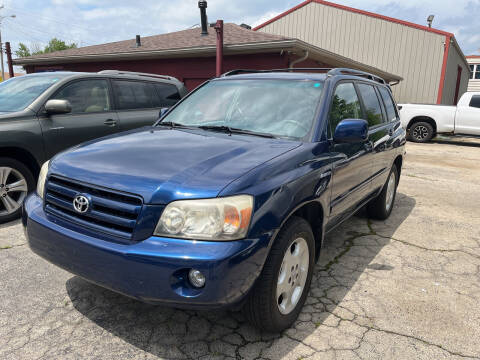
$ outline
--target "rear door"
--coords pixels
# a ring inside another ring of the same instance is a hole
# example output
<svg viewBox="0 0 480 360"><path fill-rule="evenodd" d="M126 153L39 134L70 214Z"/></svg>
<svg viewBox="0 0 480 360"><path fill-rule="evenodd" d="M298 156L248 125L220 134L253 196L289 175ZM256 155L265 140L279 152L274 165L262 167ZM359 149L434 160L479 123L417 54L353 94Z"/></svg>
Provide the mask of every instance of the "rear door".
<svg viewBox="0 0 480 360"><path fill-rule="evenodd" d="M358 82L357 84L364 110L364 119L367 120L369 127L369 140L372 148L371 167L372 190L376 188L381 184L385 183L390 165L390 155L388 151L391 147L392 129L392 124L387 121L387 116L385 112L381 98L376 86L369 83Z"/></svg>
<svg viewBox="0 0 480 360"><path fill-rule="evenodd" d="M107 79L89 79L75 80L65 85L49 99L61 99L68 100L72 106L72 112L67 114L48 115L44 112L40 112L39 119L42 129L44 142L47 158L50 158L57 153L65 149L83 142L89 140L112 134L118 131L118 120L116 112L112 109L112 99Z"/></svg>
<svg viewBox="0 0 480 360"><path fill-rule="evenodd" d="M455 121L455 133L460 134L476 135L480 135L480 95L472 95L470 99L465 97L469 96L464 94L464 98L461 99L457 109Z"/></svg>
<svg viewBox="0 0 480 360"><path fill-rule="evenodd" d="M331 152L335 154L338 159L333 166L333 174L331 200L331 224L333 225L349 214L362 200L366 198L371 191L371 185L370 180L372 168L372 149L369 141L355 143L341 144L334 143L332 140L335 129L339 122L348 118L363 118L360 100L353 82L340 82L335 88L329 116L329 137L331 141Z"/></svg>
<svg viewBox="0 0 480 360"><path fill-rule="evenodd" d="M159 111L162 106L159 102L154 83L138 80L121 80L113 79L112 81L115 98L117 113L120 120L122 131L128 130L144 126L151 126L159 117Z"/></svg>

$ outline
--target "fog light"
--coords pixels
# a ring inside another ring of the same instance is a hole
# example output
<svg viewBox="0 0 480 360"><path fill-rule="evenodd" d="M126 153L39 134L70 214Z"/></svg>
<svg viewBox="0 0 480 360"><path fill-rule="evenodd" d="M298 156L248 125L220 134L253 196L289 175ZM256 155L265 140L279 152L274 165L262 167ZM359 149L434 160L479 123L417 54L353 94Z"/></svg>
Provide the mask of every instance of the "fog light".
<svg viewBox="0 0 480 360"><path fill-rule="evenodd" d="M206 281L205 277L200 271L195 269L191 269L189 272L189 280L192 285L197 288L200 288L204 286Z"/></svg>

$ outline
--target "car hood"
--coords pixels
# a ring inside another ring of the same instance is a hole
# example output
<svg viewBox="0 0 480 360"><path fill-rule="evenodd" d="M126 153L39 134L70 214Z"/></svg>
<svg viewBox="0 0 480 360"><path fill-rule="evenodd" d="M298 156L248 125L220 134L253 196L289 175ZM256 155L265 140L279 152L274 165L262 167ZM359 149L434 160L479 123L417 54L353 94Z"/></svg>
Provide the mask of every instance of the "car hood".
<svg viewBox="0 0 480 360"><path fill-rule="evenodd" d="M244 135L235 135L197 130L182 130L163 128L148 128L101 139L81 145L55 157L50 166L50 174L55 174L80 181L142 196L146 204L163 204L179 199L216 197L223 188L236 179L257 166L299 146L300 142L278 139L273 139Z"/></svg>

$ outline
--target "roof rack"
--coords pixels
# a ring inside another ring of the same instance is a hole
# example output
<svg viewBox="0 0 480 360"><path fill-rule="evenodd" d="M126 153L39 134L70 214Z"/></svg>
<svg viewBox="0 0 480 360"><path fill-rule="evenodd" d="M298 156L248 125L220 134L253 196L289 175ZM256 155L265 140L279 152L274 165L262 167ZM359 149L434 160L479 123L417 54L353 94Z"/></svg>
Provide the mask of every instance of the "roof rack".
<svg viewBox="0 0 480 360"><path fill-rule="evenodd" d="M346 68L286 68L282 69L261 70L247 69L238 69L227 72L222 75L222 77L230 76L245 73L258 73L281 72L306 71L317 71L324 72L331 76L336 75L351 75L355 76L364 77L370 80L378 82L383 84L387 84L384 79L376 75L366 72L358 70Z"/></svg>
<svg viewBox="0 0 480 360"><path fill-rule="evenodd" d="M174 77L173 77L165 75L154 74L150 73L134 72L118 70L103 70L98 72L98 74L117 75L133 75L137 76L150 77L169 80L177 81L179 80Z"/></svg>

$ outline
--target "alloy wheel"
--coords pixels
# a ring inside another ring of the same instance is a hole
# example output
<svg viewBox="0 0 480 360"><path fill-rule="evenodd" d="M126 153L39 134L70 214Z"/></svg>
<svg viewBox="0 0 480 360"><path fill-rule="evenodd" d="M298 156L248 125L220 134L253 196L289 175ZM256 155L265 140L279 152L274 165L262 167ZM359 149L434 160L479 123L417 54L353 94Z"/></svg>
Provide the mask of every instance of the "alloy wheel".
<svg viewBox="0 0 480 360"><path fill-rule="evenodd" d="M393 205L393 201L396 188L396 177L394 172L392 171L390 174L387 184L386 197L386 207L387 213Z"/></svg>
<svg viewBox="0 0 480 360"><path fill-rule="evenodd" d="M28 192L28 186L25 177L16 169L9 167L0 167L0 216L5 215L9 215L16 212L21 206Z"/></svg>
<svg viewBox="0 0 480 360"><path fill-rule="evenodd" d="M429 136L429 131L426 127L422 125L417 125L419 126L414 127L412 135L416 140L421 141L425 139Z"/></svg>
<svg viewBox="0 0 480 360"><path fill-rule="evenodd" d="M286 315L290 313L294 310L304 291L309 269L309 249L306 240L302 238L296 238L290 245L285 252L278 276L276 295L278 308L281 314Z"/></svg>

